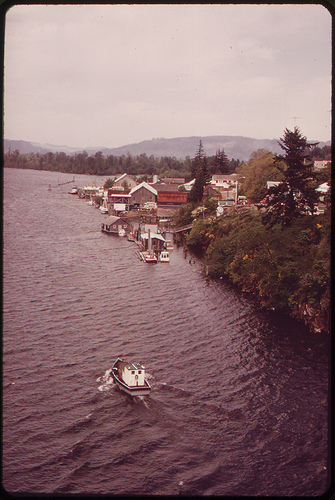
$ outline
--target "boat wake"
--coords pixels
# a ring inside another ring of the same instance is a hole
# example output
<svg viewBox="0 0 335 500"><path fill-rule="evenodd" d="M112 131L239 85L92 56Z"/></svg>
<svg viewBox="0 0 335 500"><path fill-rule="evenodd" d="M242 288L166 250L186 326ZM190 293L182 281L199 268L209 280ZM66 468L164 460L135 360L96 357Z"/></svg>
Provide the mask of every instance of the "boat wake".
<svg viewBox="0 0 335 500"><path fill-rule="evenodd" d="M145 396L136 396L142 403L143 401L144 406L147 408L149 408L148 398Z"/></svg>
<svg viewBox="0 0 335 500"><path fill-rule="evenodd" d="M101 384L98 388L98 390L102 392L109 391L111 387L113 384L113 379L111 375L111 369L107 369L103 376L97 378L96 382L101 382Z"/></svg>

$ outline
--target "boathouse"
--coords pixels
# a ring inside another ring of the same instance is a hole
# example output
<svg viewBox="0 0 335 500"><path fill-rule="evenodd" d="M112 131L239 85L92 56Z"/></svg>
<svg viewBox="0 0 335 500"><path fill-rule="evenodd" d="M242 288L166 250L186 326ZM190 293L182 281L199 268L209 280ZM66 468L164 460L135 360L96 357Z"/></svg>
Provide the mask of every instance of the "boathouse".
<svg viewBox="0 0 335 500"><path fill-rule="evenodd" d="M141 247L143 251L148 251L152 250L155 252L160 252L164 250L166 241L165 241L164 237L160 234L154 233L150 231L150 229L149 228L148 232L144 233L141 234Z"/></svg>
<svg viewBox="0 0 335 500"><path fill-rule="evenodd" d="M157 203L157 190L144 181L142 183L133 188L130 192L131 199L130 203L133 205L137 204L141 207L143 207L148 203Z"/></svg>
<svg viewBox="0 0 335 500"><path fill-rule="evenodd" d="M101 231L104 232L112 234L119 234L120 229L124 229L126 232L131 230L131 226L127 219L125 218L114 216L110 216L105 219L105 220L101 225Z"/></svg>

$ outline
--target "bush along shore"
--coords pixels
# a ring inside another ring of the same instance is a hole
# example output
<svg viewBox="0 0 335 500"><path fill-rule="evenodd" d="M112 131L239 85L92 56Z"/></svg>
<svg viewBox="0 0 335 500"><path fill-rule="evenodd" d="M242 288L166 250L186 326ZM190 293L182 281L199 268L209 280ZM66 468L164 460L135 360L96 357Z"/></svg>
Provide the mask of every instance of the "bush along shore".
<svg viewBox="0 0 335 500"><path fill-rule="evenodd" d="M262 213L246 210L239 213L234 213L221 217L214 217L197 221L189 234L185 236L186 245L204 258L207 277L217 279L228 278L243 291L253 293L259 300L263 307L282 311L301 320L314 332L329 332L330 296L330 245L331 235L330 214L327 210L323 215L315 216L307 215L298 217L288 228L278 224L269 228L262 223Z"/></svg>

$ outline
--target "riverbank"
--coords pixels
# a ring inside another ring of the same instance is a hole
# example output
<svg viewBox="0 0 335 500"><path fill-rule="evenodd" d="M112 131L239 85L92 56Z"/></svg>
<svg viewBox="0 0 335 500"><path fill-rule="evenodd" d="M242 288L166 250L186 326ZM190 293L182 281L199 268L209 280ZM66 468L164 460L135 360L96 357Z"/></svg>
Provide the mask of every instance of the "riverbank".
<svg viewBox="0 0 335 500"><path fill-rule="evenodd" d="M246 210L238 214L234 213L223 217L197 221L189 234L185 236L185 242L190 249L199 252L204 257L207 277L219 279L227 278L239 287L242 291L254 294L264 307L282 311L303 321L314 332L329 331L330 281L330 216L329 212L319 216L305 216L296 220L291 227L282 228L278 225L268 229L261 223L261 214Z"/></svg>

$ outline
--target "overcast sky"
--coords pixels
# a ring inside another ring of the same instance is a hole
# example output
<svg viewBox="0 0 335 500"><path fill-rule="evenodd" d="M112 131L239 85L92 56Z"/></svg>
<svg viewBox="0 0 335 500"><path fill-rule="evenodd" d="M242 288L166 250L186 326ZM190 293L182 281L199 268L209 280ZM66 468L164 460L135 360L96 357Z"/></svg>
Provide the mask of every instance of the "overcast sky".
<svg viewBox="0 0 335 500"><path fill-rule="evenodd" d="M286 127L292 130L296 124L309 140L330 141L331 125L331 19L329 12L321 5L106 5L18 5L11 8L6 15L5 48L5 138L79 147L115 147L159 137L164 138L217 135L239 135L262 139L279 139Z"/></svg>

